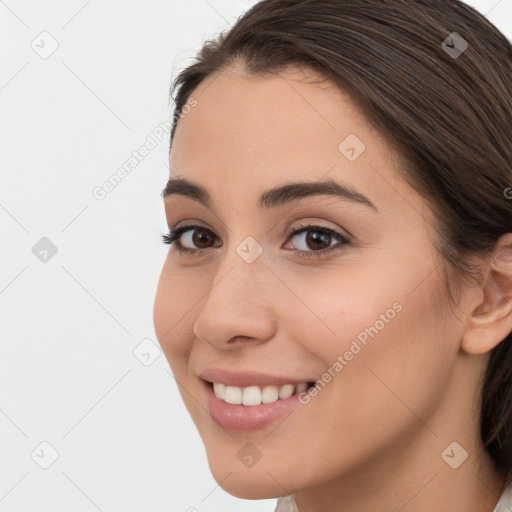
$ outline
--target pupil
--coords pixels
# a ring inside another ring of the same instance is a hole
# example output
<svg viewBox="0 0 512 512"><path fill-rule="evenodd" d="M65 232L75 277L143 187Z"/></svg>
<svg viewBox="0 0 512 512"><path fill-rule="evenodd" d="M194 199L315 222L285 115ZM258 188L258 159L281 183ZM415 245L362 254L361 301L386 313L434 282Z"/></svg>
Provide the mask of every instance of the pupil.
<svg viewBox="0 0 512 512"><path fill-rule="evenodd" d="M307 236L306 241L309 247L313 249L322 249L329 246L331 241L331 235L327 233L321 233L317 231L309 231ZM321 246L323 242L326 246ZM316 245L320 242L320 246ZM313 235L310 234L313 233Z"/></svg>
<svg viewBox="0 0 512 512"><path fill-rule="evenodd" d="M203 243L208 243L209 235L206 231L199 232L201 231L197 230L196 230L193 236L193 241L196 246L201 247L202 242ZM198 233L202 233L203 234L198 234Z"/></svg>

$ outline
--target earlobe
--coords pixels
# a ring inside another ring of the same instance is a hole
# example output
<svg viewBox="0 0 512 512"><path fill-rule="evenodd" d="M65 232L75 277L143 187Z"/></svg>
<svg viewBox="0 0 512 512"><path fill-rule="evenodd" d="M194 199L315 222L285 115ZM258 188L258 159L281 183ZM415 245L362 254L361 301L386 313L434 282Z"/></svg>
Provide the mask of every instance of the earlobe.
<svg viewBox="0 0 512 512"><path fill-rule="evenodd" d="M462 339L462 347L465 352L473 354L483 354L492 350L512 332L512 234L510 233L501 238L494 251L487 260L489 267L482 291L482 300L474 309L468 319L467 327Z"/></svg>

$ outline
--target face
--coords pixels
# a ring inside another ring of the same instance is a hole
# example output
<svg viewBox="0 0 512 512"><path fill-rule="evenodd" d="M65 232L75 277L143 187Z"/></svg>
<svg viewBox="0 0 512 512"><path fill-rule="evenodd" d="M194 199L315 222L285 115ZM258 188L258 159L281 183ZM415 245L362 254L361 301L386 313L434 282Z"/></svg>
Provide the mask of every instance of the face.
<svg viewBox="0 0 512 512"><path fill-rule="evenodd" d="M181 395L205 445L211 472L226 491L247 500L274 497L361 472L372 466L383 468L410 442L426 434L425 426L416 419L433 415L450 378L462 326L450 310L432 241L432 214L425 200L401 179L392 165L392 149L343 92L310 72L289 69L273 75L253 76L233 67L204 81L193 93L196 104L179 122L171 153L171 177L203 188L202 194L182 181L169 184L164 202L169 228L184 228L171 246L160 277L154 312L156 333L180 388ZM300 183L302 188L290 186L273 193L269 190ZM307 382L317 384L304 392ZM216 398L211 381L222 398Z"/></svg>

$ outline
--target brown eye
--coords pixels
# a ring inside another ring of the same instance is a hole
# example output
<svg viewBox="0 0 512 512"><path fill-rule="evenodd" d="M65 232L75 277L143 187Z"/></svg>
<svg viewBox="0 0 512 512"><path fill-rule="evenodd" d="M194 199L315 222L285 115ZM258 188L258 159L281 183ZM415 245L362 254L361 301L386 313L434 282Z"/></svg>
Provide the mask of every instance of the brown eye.
<svg viewBox="0 0 512 512"><path fill-rule="evenodd" d="M170 245L174 244L180 253L201 254L211 248L213 243L217 237L212 231L199 225L187 225L172 229L171 229L169 233L161 235L164 243ZM222 245L220 242L216 246Z"/></svg>
<svg viewBox="0 0 512 512"><path fill-rule="evenodd" d="M330 252L331 250L348 248L351 244L351 240L337 231L323 226L305 225L297 228L287 236L287 240L299 239L293 244L293 248L298 255L302 257L320 256ZM178 251L191 256L204 254L214 247L222 246L222 242L218 238L212 231L199 225L189 225L171 229L168 234L162 234L164 244L175 244Z"/></svg>
<svg viewBox="0 0 512 512"><path fill-rule="evenodd" d="M331 245L332 237L330 234L317 231L310 230L306 236L305 241L307 246L312 249L317 250L321 250L326 248Z"/></svg>
<svg viewBox="0 0 512 512"><path fill-rule="evenodd" d="M197 248L201 249L204 248L208 248L210 243L214 240L213 234L209 230L203 229L195 229L193 230L189 230L189 232L193 233L191 237L190 236L192 243L196 246L191 249Z"/></svg>
<svg viewBox="0 0 512 512"><path fill-rule="evenodd" d="M200 226L183 226L185 227L179 228L180 232L176 233L176 237L175 237L177 245L181 250L188 251L202 250L212 247L216 237L210 230Z"/></svg>
<svg viewBox="0 0 512 512"><path fill-rule="evenodd" d="M350 239L334 230L326 227L313 225L304 225L296 227L286 238L292 242L293 247L285 247L288 249L293 248L298 256L304 257L319 256L325 255L336 249L346 249L351 243Z"/></svg>
<svg viewBox="0 0 512 512"><path fill-rule="evenodd" d="M297 250L304 251L312 250L317 251L324 250L330 247L335 237L339 241L339 235L332 231L325 228L310 227L296 232L289 238L298 240L294 244Z"/></svg>

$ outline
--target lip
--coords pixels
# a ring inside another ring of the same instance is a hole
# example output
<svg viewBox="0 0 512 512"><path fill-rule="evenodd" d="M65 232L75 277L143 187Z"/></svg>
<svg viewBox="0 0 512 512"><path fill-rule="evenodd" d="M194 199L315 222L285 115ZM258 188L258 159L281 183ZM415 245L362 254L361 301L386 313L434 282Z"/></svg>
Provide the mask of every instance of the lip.
<svg viewBox="0 0 512 512"><path fill-rule="evenodd" d="M214 421L224 429L231 431L252 431L262 429L272 424L283 417L290 414L299 405L299 394L296 394L286 399L280 399L273 403L254 406L249 406L230 404L221 399L217 398L213 389L213 385L209 382L203 379L202 383L205 389L210 414Z"/></svg>
<svg viewBox="0 0 512 512"><path fill-rule="evenodd" d="M222 383L228 386L240 387L273 385L280 386L287 384L313 383L315 380L298 379L284 376L252 371L234 371L218 367L212 367L206 369L199 374L204 388L211 418L225 430L238 431L251 431L265 428L291 412L299 403L299 394L295 394L286 399L280 399L273 403L250 406L230 404L223 400L216 397L213 388L213 382Z"/></svg>
<svg viewBox="0 0 512 512"><path fill-rule="evenodd" d="M281 386L288 384L296 385L305 382L315 382L312 380L298 380L294 378L274 375L259 372L245 371L234 372L226 369L218 368L208 368L199 374L199 377L206 381L211 382L222 383L231 386L243 387L272 385Z"/></svg>

